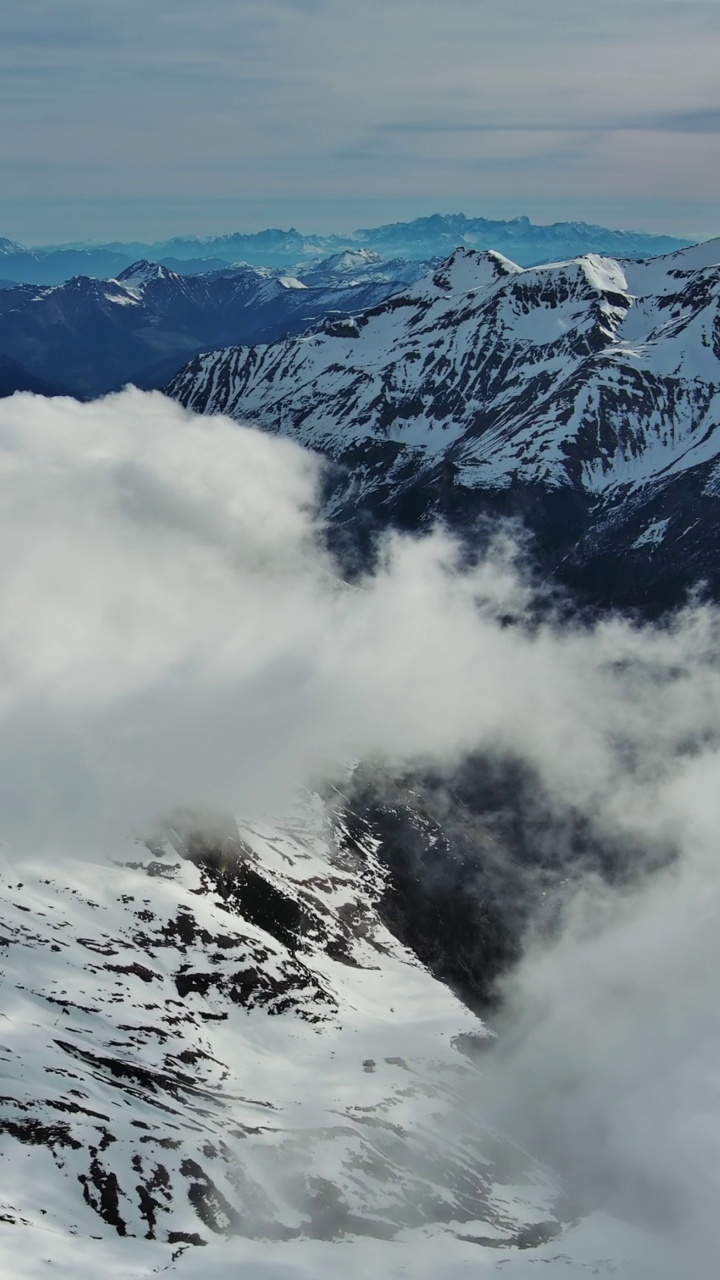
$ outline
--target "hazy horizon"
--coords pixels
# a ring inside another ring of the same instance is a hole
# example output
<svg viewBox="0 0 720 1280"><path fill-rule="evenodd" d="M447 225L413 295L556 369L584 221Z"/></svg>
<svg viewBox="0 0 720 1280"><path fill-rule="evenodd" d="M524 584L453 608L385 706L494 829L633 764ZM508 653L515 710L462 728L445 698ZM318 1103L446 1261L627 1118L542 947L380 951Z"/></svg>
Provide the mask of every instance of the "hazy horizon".
<svg viewBox="0 0 720 1280"><path fill-rule="evenodd" d="M468 219L483 218L492 221L509 221L526 215L535 226L575 222L599 225L609 229L671 236L690 241L702 241L720 234L720 223L705 222L701 231L676 218L672 226L659 217L641 220L641 214L622 216L620 212L597 210L533 209L531 204L516 208L509 205L451 206L441 201L435 206L425 201L416 205L383 204L378 210L359 205L357 217L347 212L333 219L332 212L321 209L315 214L291 204L270 207L265 218L261 211L225 210L225 202L219 202L206 212L187 212L184 204L174 213L158 208L143 214L128 214L125 232L116 216L89 216L88 210L79 210L74 221L72 210L52 219L56 233L41 234L45 221L38 215L5 217L0 225L0 235L28 249L62 247L75 244L158 243L175 238L202 238L235 234L256 234L268 229L296 230L305 235L346 235L357 230L397 223L406 223L434 215L465 215ZM34 224L39 227L38 235L27 234ZM108 226L105 234L100 229L104 225ZM4 206L0 200L0 217Z"/></svg>

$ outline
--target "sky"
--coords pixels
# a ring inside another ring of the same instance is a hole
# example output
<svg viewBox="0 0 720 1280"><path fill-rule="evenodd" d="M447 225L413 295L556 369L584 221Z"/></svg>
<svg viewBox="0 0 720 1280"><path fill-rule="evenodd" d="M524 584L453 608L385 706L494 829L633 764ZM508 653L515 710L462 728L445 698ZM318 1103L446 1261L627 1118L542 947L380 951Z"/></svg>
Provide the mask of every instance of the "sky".
<svg viewBox="0 0 720 1280"><path fill-rule="evenodd" d="M720 0L436 0L152 0L4 0L0 13L0 234L31 244L83 239L147 238L295 225L306 231L344 230L441 211L500 217L528 214L536 221L576 219L699 237L719 233L720 167L717 163L720 110L717 64L720 47Z"/></svg>

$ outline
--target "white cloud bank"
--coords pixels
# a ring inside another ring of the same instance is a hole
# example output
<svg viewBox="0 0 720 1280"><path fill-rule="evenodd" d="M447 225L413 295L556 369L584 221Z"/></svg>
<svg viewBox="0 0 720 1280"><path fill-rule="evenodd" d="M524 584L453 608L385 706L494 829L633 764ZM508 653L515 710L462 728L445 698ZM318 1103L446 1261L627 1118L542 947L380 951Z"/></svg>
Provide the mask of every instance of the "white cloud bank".
<svg viewBox="0 0 720 1280"><path fill-rule="evenodd" d="M508 1011L500 1044L478 1084L478 1106L486 1106L533 1148L571 1174L581 1203L596 1203L692 1238L693 1258L718 1245L714 1203L720 1190L720 928L720 620L713 609L694 610L664 626L638 628L616 618L587 629L559 624L507 627L501 619L529 598L504 541L480 567L464 569L448 536L391 540L376 574L348 588L323 548L314 511L318 463L298 447L221 419L194 418L160 395L130 390L91 405L19 395L0 403L0 808L2 832L22 852L54 857L79 851L100 862L118 832L142 826L179 801L247 814L285 804L295 788L336 772L351 755L451 763L473 748L510 752L536 768L550 795L588 815L596 827L649 851L670 845L679 852L671 868L620 892L585 884L569 896L567 927L551 949L534 948L508 984Z"/></svg>

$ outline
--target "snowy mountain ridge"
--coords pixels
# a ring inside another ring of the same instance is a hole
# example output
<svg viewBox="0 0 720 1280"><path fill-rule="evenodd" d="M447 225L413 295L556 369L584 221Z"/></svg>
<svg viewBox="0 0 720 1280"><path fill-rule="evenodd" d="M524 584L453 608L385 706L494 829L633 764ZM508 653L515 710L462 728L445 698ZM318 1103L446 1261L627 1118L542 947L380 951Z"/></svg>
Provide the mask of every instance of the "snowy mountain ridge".
<svg viewBox="0 0 720 1280"><path fill-rule="evenodd" d="M458 244L478 249L498 248L525 265L588 252L643 257L670 251L687 244L687 240L635 231L620 231L582 222L535 224L526 216L505 220L467 217L463 214L436 215L346 233L304 234L295 228L201 236L176 236L164 241L98 244L85 242L64 245L27 248L8 239L0 239L3 277L25 283L56 284L80 273L105 278L117 274L140 258L160 261L184 274L207 271L240 261L284 270L298 263L345 253L379 255L385 258L423 259L447 256Z"/></svg>
<svg viewBox="0 0 720 1280"><path fill-rule="evenodd" d="M533 223L526 215L509 220L468 217L460 213L434 215L351 232L322 235L301 233L294 226L287 230L271 229L252 234L235 233L223 236L179 237L153 245L153 253L190 259L209 254L222 257L238 256L238 250L250 260L271 265L317 254L364 250L390 257L422 258L445 256L458 245L484 250L491 247L510 252L525 265L543 261L556 254L567 256L589 251L635 256L644 256L673 250L689 242L672 237L657 236L635 231L618 231L583 222L563 222L545 225ZM106 246L116 250L119 245Z"/></svg>
<svg viewBox="0 0 720 1280"><path fill-rule="evenodd" d="M565 557L579 534L588 540L573 556L596 554L600 527L623 528L623 546L645 562L656 554L657 541L640 541L644 530L666 518L665 546L685 540L682 557L709 554L706 523L689 538L689 507L677 508L671 485L690 476L711 517L720 466L720 241L713 241L645 262L588 256L524 270L501 254L459 249L437 269L380 305L341 322L325 321L311 334L283 343L199 355L170 384L167 391L191 409L247 419L319 450L341 468L328 501L328 514L345 521L358 503L391 517L409 503L421 523L439 514L451 521L480 510L490 497L498 508L511 509L516 494L543 493L545 504L571 499L581 521L555 536Z"/></svg>

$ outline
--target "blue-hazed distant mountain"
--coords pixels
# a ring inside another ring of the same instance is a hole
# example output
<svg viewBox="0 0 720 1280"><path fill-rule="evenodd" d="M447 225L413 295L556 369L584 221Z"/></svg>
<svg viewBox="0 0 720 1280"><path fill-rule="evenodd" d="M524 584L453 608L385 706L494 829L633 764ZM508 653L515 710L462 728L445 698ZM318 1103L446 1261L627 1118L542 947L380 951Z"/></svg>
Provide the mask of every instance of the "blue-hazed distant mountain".
<svg viewBox="0 0 720 1280"><path fill-rule="evenodd" d="M506 254L523 267L594 252L624 258L643 258L673 251L688 244L687 240L635 231L614 230L581 222L562 222L546 225L534 224L525 216L506 221L457 214L442 214L350 232L323 235L273 228L250 234L240 232L208 237L182 236L152 243L142 242L70 245L27 248L6 239L0 239L0 278L6 281L53 285L80 274L97 278L115 277L138 259L150 259L184 275L202 273L239 263L284 270L311 259L320 259L347 251L367 250L388 258L425 259L447 256L459 245L480 250L493 249Z"/></svg>
<svg viewBox="0 0 720 1280"><path fill-rule="evenodd" d="M178 259L208 255L269 265L290 264L308 256L351 248L366 248L384 256L423 259L448 256L456 247L463 246L480 250L493 249L505 253L520 265L529 266L591 252L627 258L643 258L673 251L688 244L687 240L632 231L620 231L580 222L565 222L538 226L524 216L509 221L469 218L460 213L448 215L437 214L405 223L399 222L378 227L361 229L345 235L307 236L296 230L268 230L252 235L236 234L203 238L176 238L152 247L156 254L172 254Z"/></svg>
<svg viewBox="0 0 720 1280"><path fill-rule="evenodd" d="M131 264L133 259L126 252L107 250L103 246L54 249L31 249L4 238L0 238L0 278L4 285L15 283L50 285L61 283L76 275L82 274L102 278L113 276Z"/></svg>
<svg viewBox="0 0 720 1280"><path fill-rule="evenodd" d="M114 279L100 280L84 274L57 285L20 284L0 290L0 355L22 364L27 374L44 383L62 383L78 396L94 396L132 382L146 389L163 385L192 355L231 343L261 343L298 333L332 315L338 319L377 304L418 279L426 267L418 262L386 261L364 249L308 262L294 276L267 268L245 266L185 277L149 260L133 264Z"/></svg>
<svg viewBox="0 0 720 1280"><path fill-rule="evenodd" d="M5 356L0 353L0 399L21 391L47 396L63 395L70 394L65 387L59 383L52 383L35 375L26 369L16 361Z"/></svg>

